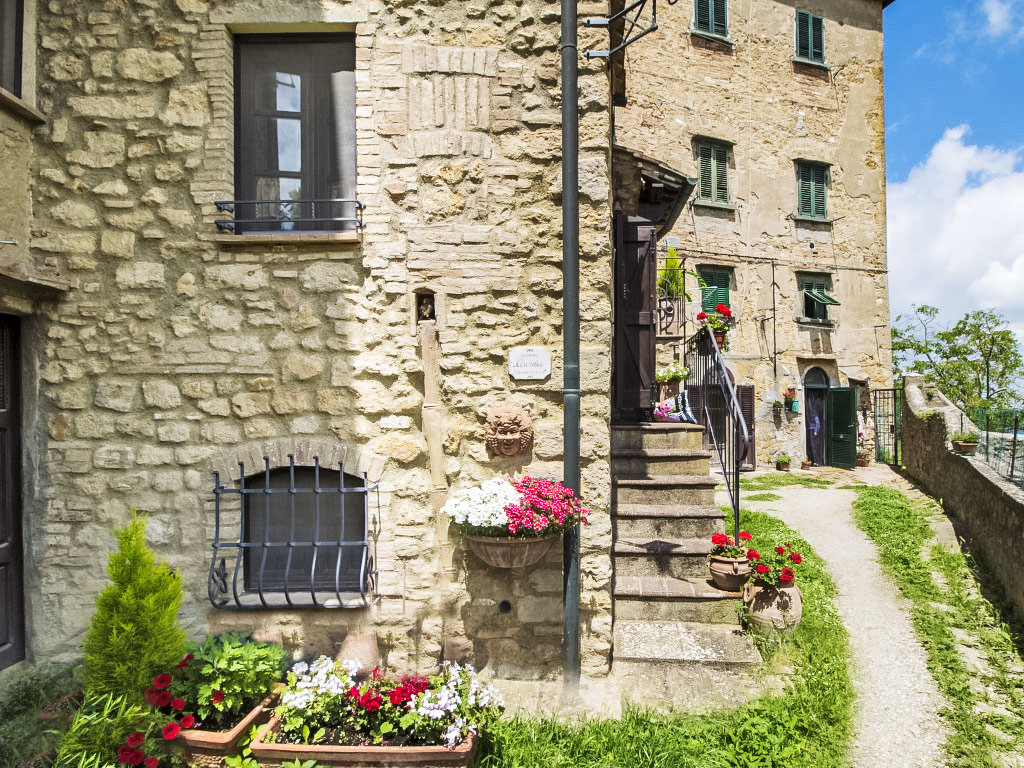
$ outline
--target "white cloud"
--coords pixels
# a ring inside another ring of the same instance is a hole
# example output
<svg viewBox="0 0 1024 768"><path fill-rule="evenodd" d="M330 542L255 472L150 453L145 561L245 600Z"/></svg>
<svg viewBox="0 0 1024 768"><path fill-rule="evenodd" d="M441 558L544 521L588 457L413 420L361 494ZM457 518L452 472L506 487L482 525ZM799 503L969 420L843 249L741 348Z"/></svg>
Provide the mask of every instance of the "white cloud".
<svg viewBox="0 0 1024 768"><path fill-rule="evenodd" d="M983 0L983 11L986 17L988 34L998 37L1006 34L1012 31L1014 24L1014 3L1009 0Z"/></svg>
<svg viewBox="0 0 1024 768"><path fill-rule="evenodd" d="M939 307L945 321L955 321L973 309L990 308L999 311L1014 325L1024 329L1024 168L1020 151L975 146L964 142L969 132L967 125L949 129L932 149L926 161L912 169L906 181L888 185L888 253L892 315L909 313L911 304L929 304Z"/></svg>

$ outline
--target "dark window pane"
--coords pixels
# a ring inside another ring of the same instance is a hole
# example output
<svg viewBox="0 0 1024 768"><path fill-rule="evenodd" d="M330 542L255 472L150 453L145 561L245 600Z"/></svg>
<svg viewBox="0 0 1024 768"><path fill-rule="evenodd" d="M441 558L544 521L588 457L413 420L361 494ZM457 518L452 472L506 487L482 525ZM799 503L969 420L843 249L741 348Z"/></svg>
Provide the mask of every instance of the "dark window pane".
<svg viewBox="0 0 1024 768"><path fill-rule="evenodd" d="M22 26L22 4L20 0L0 0L0 86L17 96L21 96L21 48Z"/></svg>

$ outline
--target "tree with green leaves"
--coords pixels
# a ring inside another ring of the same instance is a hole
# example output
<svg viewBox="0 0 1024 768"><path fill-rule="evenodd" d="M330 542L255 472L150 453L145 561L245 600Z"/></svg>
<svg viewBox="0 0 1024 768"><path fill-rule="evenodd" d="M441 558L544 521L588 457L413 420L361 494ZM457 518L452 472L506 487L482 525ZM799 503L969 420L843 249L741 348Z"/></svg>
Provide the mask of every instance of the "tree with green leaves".
<svg viewBox="0 0 1024 768"><path fill-rule="evenodd" d="M979 407L996 408L1018 407L1022 399L1018 380L1024 372L1024 363L1016 336L1007 326L1005 318L991 310L976 310L967 314L951 327L939 329L938 308L929 305L913 306L914 317L903 324L903 316L897 316L892 327L894 366L897 374L918 373L925 375L952 401L969 414Z"/></svg>
<svg viewBox="0 0 1024 768"><path fill-rule="evenodd" d="M101 696L108 693L124 697L130 703L142 703L145 690L155 675L173 668L185 655L185 633L178 624L178 611L183 598L181 579L166 562L158 561L145 542L146 517L137 515L133 509L131 521L116 533L119 548L110 555L107 570L112 583L104 589L96 599L96 609L83 644L87 693Z"/></svg>

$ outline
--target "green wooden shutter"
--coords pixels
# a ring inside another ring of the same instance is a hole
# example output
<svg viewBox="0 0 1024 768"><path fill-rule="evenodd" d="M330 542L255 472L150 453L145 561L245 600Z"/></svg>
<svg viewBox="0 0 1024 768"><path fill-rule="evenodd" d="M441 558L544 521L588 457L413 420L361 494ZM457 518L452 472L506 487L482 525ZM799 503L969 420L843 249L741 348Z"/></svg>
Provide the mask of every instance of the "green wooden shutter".
<svg viewBox="0 0 1024 768"><path fill-rule="evenodd" d="M857 401L856 390L850 386L841 388L830 388L827 393L827 440L828 462L831 466L853 468L856 462L857 432Z"/></svg>
<svg viewBox="0 0 1024 768"><path fill-rule="evenodd" d="M713 312L718 304L729 306L729 288L731 276L729 270L708 269L699 271L708 287L702 291L701 305L704 312Z"/></svg>
<svg viewBox="0 0 1024 768"><path fill-rule="evenodd" d="M727 15L727 0L713 0L714 5L713 20L713 24L712 33L719 35L726 36L728 32Z"/></svg>
<svg viewBox="0 0 1024 768"><path fill-rule="evenodd" d="M810 20L810 53L809 58L818 62L824 62L824 18L817 16L809 16Z"/></svg>
<svg viewBox="0 0 1024 768"><path fill-rule="evenodd" d="M800 165L798 169L798 214L805 216L813 216L813 197L811 171L810 166L804 165Z"/></svg>
<svg viewBox="0 0 1024 768"><path fill-rule="evenodd" d="M826 218L827 213L826 208L826 169L822 166L811 166L812 175L813 199L813 216L821 218Z"/></svg>
<svg viewBox="0 0 1024 768"><path fill-rule="evenodd" d="M699 198L707 200L713 199L714 193L714 171L713 148L707 144L698 144L697 150L699 169Z"/></svg>
<svg viewBox="0 0 1024 768"><path fill-rule="evenodd" d="M807 11L796 10L796 55L801 58L809 59L811 52L811 16Z"/></svg>
<svg viewBox="0 0 1024 768"><path fill-rule="evenodd" d="M718 299L718 289L714 286L709 286L703 289L702 288L701 301L701 310L708 313L714 312L715 308L719 302Z"/></svg>
<svg viewBox="0 0 1024 768"><path fill-rule="evenodd" d="M727 203L729 201L728 178L728 149L723 146L713 147L713 152L715 171L715 192L714 199L719 202Z"/></svg>
<svg viewBox="0 0 1024 768"><path fill-rule="evenodd" d="M695 0L695 29L706 31L711 31L711 4L714 0Z"/></svg>

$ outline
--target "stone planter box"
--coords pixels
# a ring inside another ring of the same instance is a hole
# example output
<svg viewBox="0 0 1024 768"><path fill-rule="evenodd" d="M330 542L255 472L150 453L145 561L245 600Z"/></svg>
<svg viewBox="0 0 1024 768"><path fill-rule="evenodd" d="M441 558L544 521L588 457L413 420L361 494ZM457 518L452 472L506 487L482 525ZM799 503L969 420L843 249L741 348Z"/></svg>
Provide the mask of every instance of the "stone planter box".
<svg viewBox="0 0 1024 768"><path fill-rule="evenodd" d="M963 455L974 455L978 449L979 443L974 442L956 441L952 441L954 451Z"/></svg>
<svg viewBox="0 0 1024 768"><path fill-rule="evenodd" d="M178 740L183 749L183 756L187 763L195 768L221 768L225 757L237 754L239 741L248 734L251 726L265 722L272 714L272 705L278 694L277 689L243 717L241 721L228 731L212 731L199 729L181 730Z"/></svg>
<svg viewBox="0 0 1024 768"><path fill-rule="evenodd" d="M350 746L266 743L264 739L269 732L276 729L279 719L275 716L262 727L250 745L252 755L262 768L276 768L283 763L297 760L316 760L318 765L327 766L390 768L450 768L454 766L469 766L478 748L478 738L474 733L452 751L444 746Z"/></svg>

